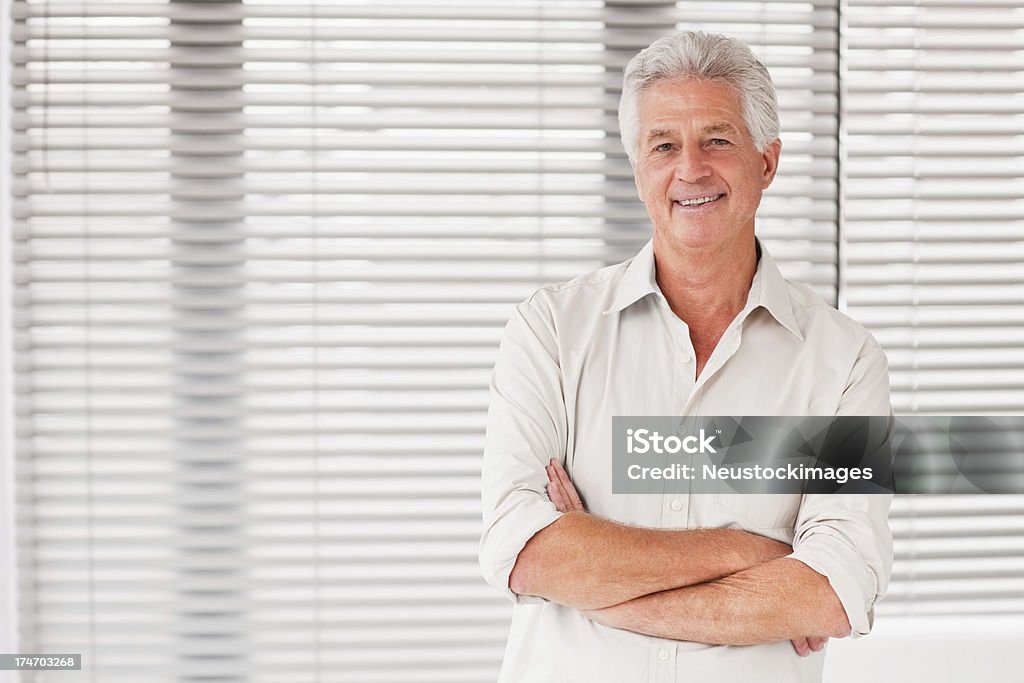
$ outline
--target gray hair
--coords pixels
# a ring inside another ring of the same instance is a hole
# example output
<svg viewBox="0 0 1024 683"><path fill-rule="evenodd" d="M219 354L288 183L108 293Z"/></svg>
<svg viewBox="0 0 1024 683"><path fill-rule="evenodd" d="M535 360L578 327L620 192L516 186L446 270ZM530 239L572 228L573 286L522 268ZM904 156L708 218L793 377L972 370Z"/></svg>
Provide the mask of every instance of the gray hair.
<svg viewBox="0 0 1024 683"><path fill-rule="evenodd" d="M757 149L762 151L779 136L780 130L775 89L767 69L745 44L732 37L695 31L682 31L659 39L633 57L625 69L619 111L620 138L632 163L636 162L639 140L639 99L645 90L658 81L695 79L719 82L731 87L739 97L744 121Z"/></svg>

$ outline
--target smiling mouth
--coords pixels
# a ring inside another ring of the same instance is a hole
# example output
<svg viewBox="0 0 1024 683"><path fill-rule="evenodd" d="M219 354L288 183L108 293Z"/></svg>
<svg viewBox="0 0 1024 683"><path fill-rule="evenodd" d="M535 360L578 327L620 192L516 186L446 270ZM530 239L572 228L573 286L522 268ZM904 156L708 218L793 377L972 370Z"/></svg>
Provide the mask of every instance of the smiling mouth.
<svg viewBox="0 0 1024 683"><path fill-rule="evenodd" d="M682 200L675 200L673 203L680 206L687 207L699 206L716 201L725 195L723 194L718 194L716 195L712 195Z"/></svg>

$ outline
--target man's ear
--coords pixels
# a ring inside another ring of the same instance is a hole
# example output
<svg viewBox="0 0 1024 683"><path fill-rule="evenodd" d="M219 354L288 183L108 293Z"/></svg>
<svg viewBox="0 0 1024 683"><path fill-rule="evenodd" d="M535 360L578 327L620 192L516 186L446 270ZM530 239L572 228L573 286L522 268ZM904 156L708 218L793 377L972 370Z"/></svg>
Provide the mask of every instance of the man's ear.
<svg viewBox="0 0 1024 683"><path fill-rule="evenodd" d="M777 171L781 150L781 140L777 138L767 146L762 153L762 157L764 162L764 169L762 179L762 189L767 189L772 183Z"/></svg>

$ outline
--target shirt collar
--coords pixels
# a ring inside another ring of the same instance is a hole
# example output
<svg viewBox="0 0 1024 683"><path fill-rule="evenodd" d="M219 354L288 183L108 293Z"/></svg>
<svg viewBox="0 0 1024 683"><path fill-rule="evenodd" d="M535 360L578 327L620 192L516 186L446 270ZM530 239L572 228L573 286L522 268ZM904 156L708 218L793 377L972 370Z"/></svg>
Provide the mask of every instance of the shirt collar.
<svg viewBox="0 0 1024 683"><path fill-rule="evenodd" d="M745 311L749 312L759 306L764 308L784 327L802 341L803 337L795 316L788 286L778 267L760 241L756 240L759 256L757 268L751 286ZM621 311L650 294L664 297L655 281L655 263L653 247L653 240L649 240L637 255L632 258L619 285L612 306L605 311L605 315Z"/></svg>
<svg viewBox="0 0 1024 683"><path fill-rule="evenodd" d="M653 240L649 240L637 255L632 258L618 286L612 306L604 312L605 315L621 311L649 294L663 295L656 283L655 276L655 263L653 247Z"/></svg>
<svg viewBox="0 0 1024 683"><path fill-rule="evenodd" d="M777 265L760 241L756 240L759 256L755 280L760 278L760 286L757 292L757 300L747 304L764 307L776 320L780 324L802 341L804 339L793 310L793 303L789 293L789 287Z"/></svg>

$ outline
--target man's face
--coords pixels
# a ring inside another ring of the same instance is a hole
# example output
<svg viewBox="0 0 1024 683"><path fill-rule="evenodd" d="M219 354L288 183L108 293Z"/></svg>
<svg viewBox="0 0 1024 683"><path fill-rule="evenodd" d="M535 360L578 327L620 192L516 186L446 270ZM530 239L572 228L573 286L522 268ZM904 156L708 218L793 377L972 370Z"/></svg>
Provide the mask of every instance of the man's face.
<svg viewBox="0 0 1024 683"><path fill-rule="evenodd" d="M756 149L742 116L739 99L730 87L715 82L686 80L657 82L644 92L639 99L639 147L634 169L637 188L653 223L657 238L689 249L724 246L748 233L753 236L754 216L764 190L774 178L782 142L775 140L763 153Z"/></svg>

